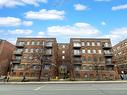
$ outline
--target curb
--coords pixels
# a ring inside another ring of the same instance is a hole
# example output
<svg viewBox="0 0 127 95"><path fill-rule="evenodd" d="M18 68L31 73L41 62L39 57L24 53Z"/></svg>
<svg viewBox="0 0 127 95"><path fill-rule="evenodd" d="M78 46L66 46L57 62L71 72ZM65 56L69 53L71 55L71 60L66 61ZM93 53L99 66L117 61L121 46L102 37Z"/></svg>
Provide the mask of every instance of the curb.
<svg viewBox="0 0 127 95"><path fill-rule="evenodd" d="M127 81L58 81L56 82L52 81L50 82L0 82L0 86L2 84L21 84L19 85L24 84L22 85L27 84L27 85L30 84L109 84L122 83L127 83Z"/></svg>

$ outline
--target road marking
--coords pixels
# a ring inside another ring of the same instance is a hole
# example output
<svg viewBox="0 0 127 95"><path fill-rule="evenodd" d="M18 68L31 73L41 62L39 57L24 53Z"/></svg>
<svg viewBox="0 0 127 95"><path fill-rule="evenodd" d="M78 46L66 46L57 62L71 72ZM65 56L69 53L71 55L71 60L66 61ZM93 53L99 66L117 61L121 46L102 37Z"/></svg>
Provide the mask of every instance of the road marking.
<svg viewBox="0 0 127 95"><path fill-rule="evenodd" d="M38 87L33 90L37 91L40 90L42 88L47 86L48 85L45 85Z"/></svg>

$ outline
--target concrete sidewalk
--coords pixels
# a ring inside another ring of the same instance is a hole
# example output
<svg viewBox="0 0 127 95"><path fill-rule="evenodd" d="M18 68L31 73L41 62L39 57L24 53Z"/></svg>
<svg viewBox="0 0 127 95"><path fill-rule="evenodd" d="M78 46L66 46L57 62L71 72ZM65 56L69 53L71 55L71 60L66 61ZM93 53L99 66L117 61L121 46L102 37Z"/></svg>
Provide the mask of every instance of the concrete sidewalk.
<svg viewBox="0 0 127 95"><path fill-rule="evenodd" d="M0 82L0 84L108 84L112 83L110 84L115 83L127 83L127 80L120 80L118 81L50 81L42 82L44 81L40 82Z"/></svg>

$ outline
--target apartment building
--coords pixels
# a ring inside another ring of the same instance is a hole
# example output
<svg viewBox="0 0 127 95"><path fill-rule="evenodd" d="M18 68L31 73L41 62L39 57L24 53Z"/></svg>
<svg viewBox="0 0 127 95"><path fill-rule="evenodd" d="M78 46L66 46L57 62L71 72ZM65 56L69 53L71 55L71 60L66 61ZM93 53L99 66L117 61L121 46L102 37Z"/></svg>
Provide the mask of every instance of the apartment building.
<svg viewBox="0 0 127 95"><path fill-rule="evenodd" d="M56 52L57 50L57 46L56 39L54 38L18 38L17 40L15 52L14 50L13 55L13 59L12 63L11 76L16 77L21 77L25 75L26 77L34 79L43 79L45 77L52 77L52 78L56 76L57 72L56 66L57 62L57 56Z"/></svg>
<svg viewBox="0 0 127 95"><path fill-rule="evenodd" d="M86 38L72 38L70 39L70 43L57 43L56 39L54 38L18 38L17 41L16 45L16 49L13 53L13 59L12 64L11 75L17 77L21 77L25 74L26 77L33 78L43 78L47 76L51 78L55 78L57 75L59 79L74 79L93 80L113 80L117 79L118 74L117 73L116 67L112 60L113 56L112 47L110 39L106 39Z"/></svg>
<svg viewBox="0 0 127 95"><path fill-rule="evenodd" d="M127 74L127 39L124 40L113 46L113 51L114 55L113 60L114 58L114 62L118 67L118 73L121 74Z"/></svg>
<svg viewBox="0 0 127 95"><path fill-rule="evenodd" d="M10 65L8 64L10 64L12 57L12 53L15 48L15 46L8 42L8 41L0 39L0 76L4 76L7 75L8 72L10 68L9 69Z"/></svg>
<svg viewBox="0 0 127 95"><path fill-rule="evenodd" d="M71 55L71 63L73 63L74 70L74 74L75 78L77 78L89 80L115 80L117 77L117 73L115 68L116 68L112 61L113 54L112 53L112 47L110 39L102 39L86 38L72 38L70 39Z"/></svg>
<svg viewBox="0 0 127 95"><path fill-rule="evenodd" d="M58 66L58 71L59 79L65 79L70 77L69 73L70 75L70 60L71 62L70 57L71 59L70 54L70 44L68 43L58 43L58 52L57 50L58 58L57 56L58 60L57 62Z"/></svg>

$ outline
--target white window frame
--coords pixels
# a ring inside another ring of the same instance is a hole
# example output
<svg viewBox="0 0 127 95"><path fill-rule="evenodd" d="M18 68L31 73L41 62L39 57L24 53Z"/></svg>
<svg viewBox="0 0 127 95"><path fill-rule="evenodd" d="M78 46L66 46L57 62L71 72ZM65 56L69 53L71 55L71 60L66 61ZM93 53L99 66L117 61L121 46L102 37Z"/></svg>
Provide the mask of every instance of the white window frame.
<svg viewBox="0 0 127 95"><path fill-rule="evenodd" d="M65 54L65 51L63 49L62 53Z"/></svg>
<svg viewBox="0 0 127 95"><path fill-rule="evenodd" d="M95 42L92 42L92 46L95 46Z"/></svg>
<svg viewBox="0 0 127 95"><path fill-rule="evenodd" d="M87 50L87 53L90 54L91 54L91 50Z"/></svg>
<svg viewBox="0 0 127 95"><path fill-rule="evenodd" d="M85 48L84 50L83 48L82 53L85 54L86 52Z"/></svg>
<svg viewBox="0 0 127 95"><path fill-rule="evenodd" d="M94 54L96 54L96 50L94 48L93 53Z"/></svg>
<svg viewBox="0 0 127 95"><path fill-rule="evenodd" d="M65 56L62 56L62 59L65 59Z"/></svg>

